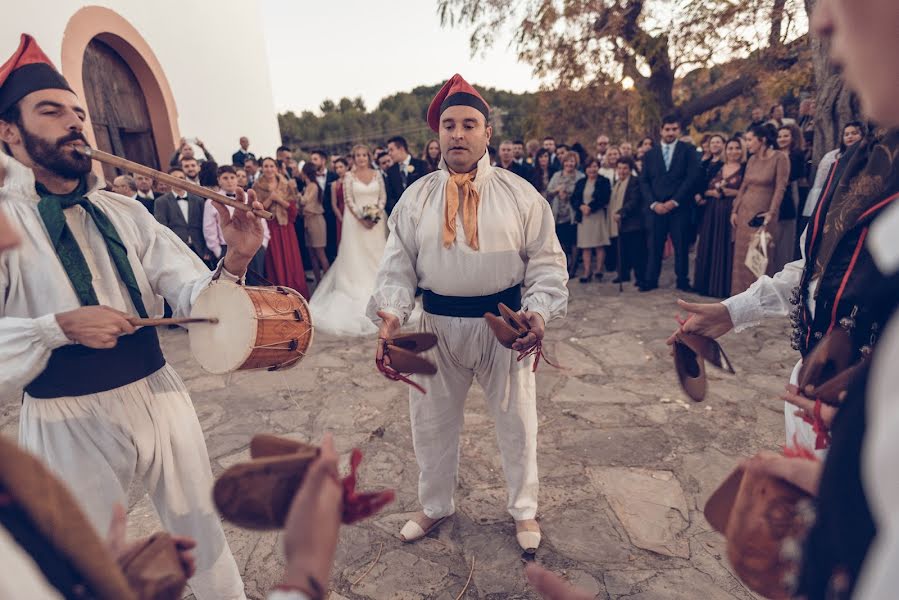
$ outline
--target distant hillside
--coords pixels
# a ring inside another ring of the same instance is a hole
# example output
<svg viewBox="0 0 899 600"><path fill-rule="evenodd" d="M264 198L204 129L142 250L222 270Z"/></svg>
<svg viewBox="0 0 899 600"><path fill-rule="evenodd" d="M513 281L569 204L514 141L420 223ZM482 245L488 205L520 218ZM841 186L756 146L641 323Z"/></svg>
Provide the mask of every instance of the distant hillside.
<svg viewBox="0 0 899 600"><path fill-rule="evenodd" d="M597 85L576 91L560 90L521 94L478 86L493 110L494 146L504 139L529 139L551 134L560 142L573 143L578 141L591 149L598 133L606 133L616 142L626 139L637 141L644 135L655 135L656 131L646 131L638 94L625 91L617 84ZM382 145L393 135L402 135L409 141L413 154L419 154L427 140L437 136L424 123L427 108L440 85L415 87L411 92L397 93L382 100L374 110L368 111L361 99L324 100L318 114L306 110L299 116L290 111L278 117L284 143L293 148L307 152L318 147L335 153L347 151L355 142ZM800 97L812 91L812 66L811 55L803 38L794 42L803 46L799 59L793 67L759 74L757 85L739 97L695 117L690 132L716 131L735 132L746 126L751 108L758 105L767 109L774 101L783 103L789 114L795 114ZM678 102L685 102L701 94L708 88L737 78L747 67L747 61L742 59L709 68L695 70L678 80L674 91Z"/></svg>
<svg viewBox="0 0 899 600"><path fill-rule="evenodd" d="M308 151L319 147L334 152L346 151L355 143L384 144L390 136L404 135L417 155L428 139L436 137L424 121L429 103L441 85L415 87L411 92L401 92L383 99L373 111L367 111L361 98L353 99L344 98L336 102L326 99L320 107L320 115L307 110L298 115L290 111L278 116L283 142L293 148ZM495 136L522 136L537 129L537 95L529 93L520 94L496 89L477 86L493 111Z"/></svg>

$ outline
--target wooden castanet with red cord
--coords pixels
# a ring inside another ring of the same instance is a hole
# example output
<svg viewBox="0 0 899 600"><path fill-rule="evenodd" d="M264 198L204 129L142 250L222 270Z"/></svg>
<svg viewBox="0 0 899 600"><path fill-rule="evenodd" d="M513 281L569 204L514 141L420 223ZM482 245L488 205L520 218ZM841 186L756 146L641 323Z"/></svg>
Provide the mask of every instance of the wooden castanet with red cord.
<svg viewBox="0 0 899 600"><path fill-rule="evenodd" d="M525 338L530 332L530 325L523 316L503 303L498 303L499 316L491 313L484 314L484 318L502 346L512 350L514 343L520 339ZM541 358L548 364L557 368L562 368L548 360L542 349L542 340L538 339L535 344L528 348L519 352L518 361L523 360L533 355L535 359L532 371L536 372Z"/></svg>
<svg viewBox="0 0 899 600"><path fill-rule="evenodd" d="M377 369L387 378L393 381L401 381L424 393L425 389L407 377L412 374L431 375L437 374L437 369L433 362L419 355L437 345L437 336L432 333L423 332L398 335L390 339L380 339L381 349L376 359Z"/></svg>

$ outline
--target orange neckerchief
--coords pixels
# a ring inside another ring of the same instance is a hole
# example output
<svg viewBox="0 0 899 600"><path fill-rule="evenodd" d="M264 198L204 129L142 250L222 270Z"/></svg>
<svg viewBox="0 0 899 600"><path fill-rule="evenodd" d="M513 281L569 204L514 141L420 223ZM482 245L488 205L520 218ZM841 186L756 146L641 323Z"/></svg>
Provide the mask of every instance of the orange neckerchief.
<svg viewBox="0 0 899 600"><path fill-rule="evenodd" d="M460 206L459 189L462 193L461 204L463 229L469 246L474 250L479 250L478 233L478 207L480 200L479 194L473 183L476 171L469 173L450 173L446 188L445 217L443 231L443 243L446 248L450 248L456 240L456 219Z"/></svg>

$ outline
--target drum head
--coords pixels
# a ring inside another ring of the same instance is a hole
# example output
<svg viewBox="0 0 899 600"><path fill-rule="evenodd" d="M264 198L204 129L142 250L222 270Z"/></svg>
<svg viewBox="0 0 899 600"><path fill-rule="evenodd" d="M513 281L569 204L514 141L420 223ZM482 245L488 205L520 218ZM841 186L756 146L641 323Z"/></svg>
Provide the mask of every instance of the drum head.
<svg viewBox="0 0 899 600"><path fill-rule="evenodd" d="M227 281L214 282L196 298L191 313L191 317L218 318L218 323L197 323L189 325L189 333L191 352L202 368L211 373L222 374L235 371L245 362L252 352L257 337L257 324L255 308L252 301L241 286Z"/></svg>

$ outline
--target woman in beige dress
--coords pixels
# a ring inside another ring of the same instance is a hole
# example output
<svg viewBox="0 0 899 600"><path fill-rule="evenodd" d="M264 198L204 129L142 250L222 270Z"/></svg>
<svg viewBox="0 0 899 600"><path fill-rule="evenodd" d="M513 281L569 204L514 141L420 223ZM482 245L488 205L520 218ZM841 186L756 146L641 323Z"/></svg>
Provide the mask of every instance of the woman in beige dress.
<svg viewBox="0 0 899 600"><path fill-rule="evenodd" d="M578 180L575 184L571 202L577 224L576 247L581 250L584 270L580 283L588 283L594 275L597 280L602 280L603 266L606 248L610 242L609 218L607 214L611 193L611 187L608 179L601 175L598 160L591 157L585 163L586 177ZM594 251L596 255L596 263L592 262Z"/></svg>
<svg viewBox="0 0 899 600"><path fill-rule="evenodd" d="M327 237L327 232L322 199L322 191L317 183L315 166L310 162L306 162L301 171L301 177L306 184L300 202L303 214L306 243L308 247L314 275L317 284L321 282L322 274L328 271L330 265L325 252Z"/></svg>
<svg viewBox="0 0 899 600"><path fill-rule="evenodd" d="M776 130L769 123L751 128L744 138L752 156L748 162L742 184L735 200L731 220L735 233L735 241L731 290L731 295L736 295L746 290L758 278L744 265L751 239L761 226L770 231L771 223L776 224L781 202L788 184L790 172L790 161L786 155L776 149ZM773 276L774 261L769 259L768 274ZM769 247L769 256L773 253Z"/></svg>

